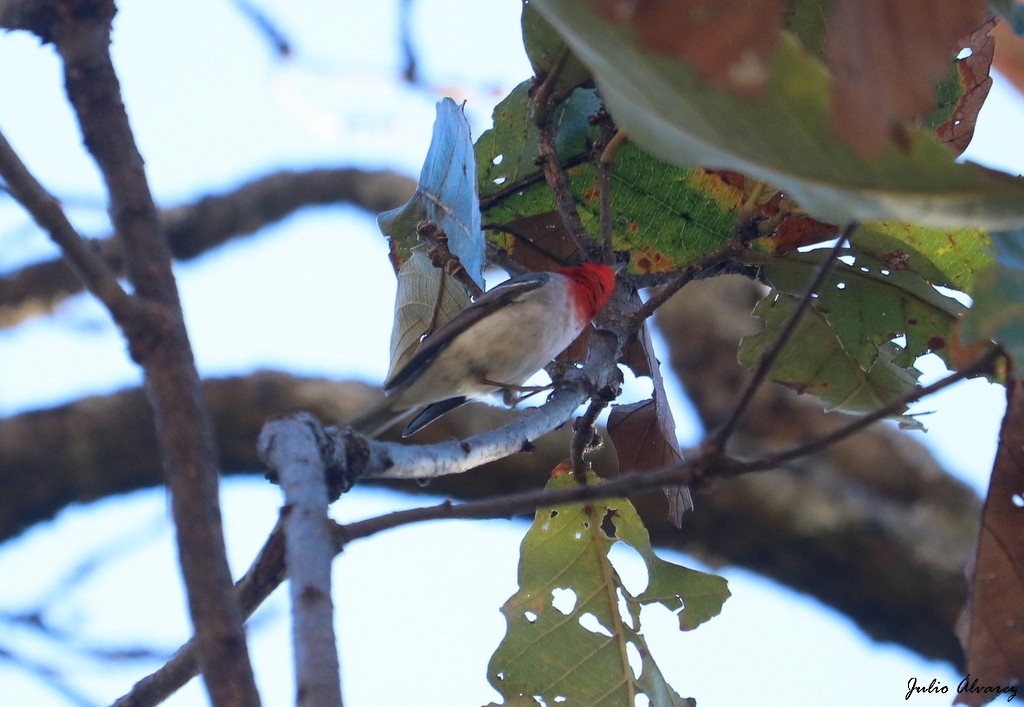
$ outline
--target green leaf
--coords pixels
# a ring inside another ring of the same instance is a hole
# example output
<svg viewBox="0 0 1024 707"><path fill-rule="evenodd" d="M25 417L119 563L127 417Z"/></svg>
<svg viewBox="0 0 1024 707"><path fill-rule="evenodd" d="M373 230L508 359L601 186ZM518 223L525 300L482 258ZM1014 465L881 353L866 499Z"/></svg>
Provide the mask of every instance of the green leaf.
<svg viewBox="0 0 1024 707"><path fill-rule="evenodd" d="M908 270L913 271L932 284L952 288L970 294L977 274L992 265L991 242L987 233L978 229L941 230L916 224L876 221L863 224L855 231L853 238L857 251L870 255L891 270Z"/></svg>
<svg viewBox="0 0 1024 707"><path fill-rule="evenodd" d="M640 607L658 601L679 614L681 626L692 628L718 613L729 594L725 580L664 562L654 555L647 532L631 504L622 498L539 510L523 542L519 567L520 589L503 607L509 631L491 660L487 677L508 704L527 704L535 695L551 706L571 697L571 705L629 707L641 693L657 707L693 705L693 700L684 700L665 682L640 632ZM636 598L625 588L610 562L607 551L620 540L636 550L647 563L649 578L648 589ZM547 488L565 488L577 483L570 475L554 476ZM629 653L640 662L640 674L636 677L629 663ZM587 483L601 483L600 479L590 474Z"/></svg>
<svg viewBox="0 0 1024 707"><path fill-rule="evenodd" d="M916 384L916 370L896 365L893 361L903 352L891 342L882 344L866 370L856 355L847 350L824 314L812 307L800 321L794 334L784 347L769 375L771 379L801 392L814 394L822 400L826 409L836 409L853 413L866 413L878 409L910 391ZM757 304L752 313L765 321L766 329L758 334L744 338L739 346L739 362L751 368L755 367L763 350L774 343L799 302L797 297L774 290Z"/></svg>
<svg viewBox="0 0 1024 707"><path fill-rule="evenodd" d="M913 271L892 269L869 256L848 249L813 301L812 308L824 317L846 352L855 359L864 371L869 371L875 363L879 347L897 337L906 337L905 344L896 348L898 354L891 363L909 370L919 356L933 351L943 357L947 363L953 329L966 310L959 302L942 294ZM830 251L820 249L805 253L795 253L779 258L768 258L752 253L749 259L761 265L767 280L779 290L793 296L801 295Z"/></svg>
<svg viewBox="0 0 1024 707"><path fill-rule="evenodd" d="M729 240L735 229L735 213L744 197L742 191L726 183L719 175L699 170L680 168L653 156L628 142L618 150L612 174L614 246L634 253L630 268L635 272L673 271L690 263ZM484 219L490 223L506 224L519 218L555 211L554 200L537 164L537 135L531 115L527 84L521 84L494 111L494 127L482 135L476 145ZM587 119L602 106L593 89L578 89L554 112L556 146L560 159L570 165L566 175L583 224L596 239L600 233L598 171L588 158L594 136Z"/></svg>
<svg viewBox="0 0 1024 707"><path fill-rule="evenodd" d="M530 3L524 3L521 23L525 49L536 76L541 78L547 75L557 64L561 63L555 84L555 92L567 94L577 87L591 80L589 70L571 52L562 38Z"/></svg>
<svg viewBox="0 0 1024 707"><path fill-rule="evenodd" d="M421 173L415 194L404 206L379 214L378 224L382 232L390 238L404 260L417 244L416 224L423 219L434 221L448 235L450 251L456 255L476 283L483 289L484 240L482 234L477 190L476 166L469 126L461 106L448 97L438 103L432 139Z"/></svg>
<svg viewBox="0 0 1024 707"><path fill-rule="evenodd" d="M971 164L958 164L938 139L921 131L910 132L906 149L890 143L878 160L867 160L832 135L829 120L830 77L821 61L803 50L793 35L783 32L764 98L753 101L698 81L692 67L681 60L641 50L625 26L615 25L598 17L586 0L532 0L540 12L560 31L580 59L590 67L611 115L626 134L653 153L678 164L736 170L773 184L797 200L812 216L827 222L886 220L917 222L940 228L1012 228L1024 225L1024 181Z"/></svg>
<svg viewBox="0 0 1024 707"><path fill-rule="evenodd" d="M433 323L435 327L449 320L457 313L470 304L470 298L464 288L442 270L433 266L422 245L413 248L408 259L404 262L398 274L394 321L390 346L390 364L386 380L403 367L413 355L418 347L421 339ZM438 300L439 289L442 295Z"/></svg>
<svg viewBox="0 0 1024 707"><path fill-rule="evenodd" d="M1000 343L1014 358L1018 363L1024 359L1024 231L994 232L991 237L997 253L995 263L978 276L973 293L973 305L963 324L962 337L964 341L983 340L994 340Z"/></svg>
<svg viewBox="0 0 1024 707"><path fill-rule="evenodd" d="M513 192L543 179L541 169L536 162L539 155L536 130L532 117L532 102L529 95L532 81L523 81L493 111L493 128L484 132L478 140L475 149L479 178L479 194L485 206L485 216L489 222L494 220L488 207L503 200L495 196L507 192ZM573 92L568 99L555 109L552 120L555 127L555 146L561 160L578 160L589 152L591 141L598 136L587 119L597 113L602 104L593 89L581 89ZM553 197L549 195L548 200L552 206L546 210L553 211Z"/></svg>

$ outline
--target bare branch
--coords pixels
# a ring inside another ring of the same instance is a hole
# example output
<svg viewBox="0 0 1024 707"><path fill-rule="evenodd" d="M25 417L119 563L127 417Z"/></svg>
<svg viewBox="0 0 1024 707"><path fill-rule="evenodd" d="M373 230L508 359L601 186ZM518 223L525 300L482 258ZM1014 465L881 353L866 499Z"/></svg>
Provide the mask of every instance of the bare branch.
<svg viewBox="0 0 1024 707"><path fill-rule="evenodd" d="M342 479L331 479L340 487L347 488L360 479L407 479L426 480L465 472L487 463L531 450L535 441L565 423L576 409L587 400L590 390L599 389L618 381L617 361L619 354L619 339L607 332L596 331L590 335L590 352L584 369L570 371L544 405L523 410L513 421L497 429L460 440L456 439L429 445L413 445L366 440L346 427L325 429L332 443L327 461L329 472L341 473Z"/></svg>
<svg viewBox="0 0 1024 707"><path fill-rule="evenodd" d="M352 168L322 169L303 171L280 171L254 179L224 193L204 197L193 203L162 210L158 216L175 260L190 260L236 237L253 233L310 205L351 204L373 214L403 204L414 191L415 181L390 171L369 171ZM59 259L29 265L14 273L0 278L0 326L11 326L27 314L45 310L64 298L81 290L82 283L70 273L65 262ZM90 248L115 274L123 269L122 247L118 240L112 237L90 242Z"/></svg>
<svg viewBox="0 0 1024 707"><path fill-rule="evenodd" d="M133 320L139 313L139 305L123 290L112 271L78 233L68 220L59 203L37 181L14 151L4 136L0 132L0 176L6 181L6 189L26 210L38 224L62 250L66 262L84 286L104 304L118 323L123 327L134 326Z"/></svg>
<svg viewBox="0 0 1024 707"><path fill-rule="evenodd" d="M702 493L696 510L687 515L685 534L667 524L660 492L634 499L656 545L689 552L716 564L725 561L763 573L845 611L877 639L897 642L930 657L954 661L958 644L951 628L967 590L961 569L973 548L979 500L971 490L938 467L926 450L907 436L880 424L836 445L828 458L810 457L794 471L743 476ZM136 389L0 420L0 488L0 538L10 538L25 526L48 518L72 500L86 500L160 484L161 479L151 414L141 390ZM291 409L313 410L321 419L347 419L371 403L379 393L365 384L341 383L266 372L246 377L206 381L203 389L217 423L220 462L226 474L251 473L260 466L253 443L264 420ZM565 428L538 440L531 453L514 455L470 475L439 478L428 491L465 499L535 488L564 456L572 434ZM763 438L744 426L737 441L748 455L783 440L825 433L841 424L844 416L823 414L815 402L777 386L764 387L751 420ZM239 600L246 615L283 580L283 532L276 530L268 548L239 583ZM470 405L421 433L426 441L466 437L504 424L510 413L487 405ZM195 655L180 651L163 670L134 688L140 699L121 704L156 704L195 674ZM725 385L723 408L729 410L737 394L719 380L727 374L680 360L674 362L712 391ZM733 342L722 351L706 349L707 337L683 336L693 347L692 360L736 367ZM724 299L718 278L682 301L677 297L668 308L673 312L684 305L708 313L704 290L714 303ZM607 444L593 464L604 475L615 473L614 451ZM833 522L807 537L808 518L829 518ZM718 403L699 390L694 400L703 410ZM671 344L678 338L671 330L673 320L660 320ZM699 324L687 319L678 324L691 333ZM401 486L408 493L423 492L415 483ZM751 283L732 277L733 283L753 290ZM750 310L745 301L736 307L740 314Z"/></svg>
<svg viewBox="0 0 1024 707"><path fill-rule="evenodd" d="M279 475L287 504L284 510L286 561L289 576L293 619L292 626L298 705L342 705L342 700L331 588L333 545L328 533L328 495L316 421L307 413L266 424L258 442L261 454Z"/></svg>
<svg viewBox="0 0 1024 707"><path fill-rule="evenodd" d="M161 307L167 314L166 326L155 332L152 327L125 330L133 358L143 366L149 396L154 409L177 534L179 556L187 589L190 612L199 645L205 681L213 705L260 704L246 644L242 616L234 600L220 516L216 454L171 267L171 253L160 227L141 158L120 95L120 87L109 53L111 24L116 10L111 1L82 2L63 12L52 37L63 63L65 88L82 130L85 145L99 166L109 194L112 223L123 244L127 272L138 298L148 306Z"/></svg>

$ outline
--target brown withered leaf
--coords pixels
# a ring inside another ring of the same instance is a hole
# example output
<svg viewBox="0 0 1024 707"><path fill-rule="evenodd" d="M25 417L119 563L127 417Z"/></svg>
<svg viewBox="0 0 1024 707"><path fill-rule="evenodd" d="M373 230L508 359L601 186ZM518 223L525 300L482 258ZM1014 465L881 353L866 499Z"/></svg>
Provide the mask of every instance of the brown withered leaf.
<svg viewBox="0 0 1024 707"><path fill-rule="evenodd" d="M649 332L645 324L638 342L633 343L624 355L624 361L635 361L638 365L631 367L635 375L650 375L654 388L652 399L630 404L613 406L607 426L609 436L616 448L622 473L636 473L664 467L682 460L683 456L676 437L674 420L666 399L664 385L660 372L660 364L654 356ZM668 518L677 527L681 527L683 513L694 507L688 486L663 487L669 507Z"/></svg>
<svg viewBox="0 0 1024 707"><path fill-rule="evenodd" d="M1024 381L1010 380L1007 386L1007 408L1001 429L998 449L983 514L977 553L969 580L971 584L968 602L958 623L957 632L964 649L970 687L1008 687L1024 680ZM987 704L994 694L969 689L960 693L955 703L973 705Z"/></svg>
<svg viewBox="0 0 1024 707"><path fill-rule="evenodd" d="M677 56L694 64L698 74L703 80L755 97L763 92L781 29L785 4L784 0L592 0L597 9L610 21L627 23L633 28L640 44L656 52Z"/></svg>
<svg viewBox="0 0 1024 707"><path fill-rule="evenodd" d="M506 249L513 260L531 271L547 271L556 269L568 263L577 262L580 257L578 248L568 233L558 212L548 212L514 219L502 226L508 236Z"/></svg>
<svg viewBox="0 0 1024 707"><path fill-rule="evenodd" d="M838 227L806 216L794 216L783 221L776 230L775 236L769 241L774 253L778 255L784 255L806 245L810 245L832 240L838 234Z"/></svg>
<svg viewBox="0 0 1024 707"><path fill-rule="evenodd" d="M901 125L924 114L935 104L935 84L949 72L950 62L960 48L957 42L980 26L986 19L986 0L837 0L827 28L826 50L834 81L831 122L837 135L854 145L862 155L877 157L890 139L901 143Z"/></svg>
<svg viewBox="0 0 1024 707"><path fill-rule="evenodd" d="M990 73L995 50L995 38L991 33L997 22L996 17L989 17L983 25L970 34L961 44L971 52L969 56L957 62L957 70L964 87L964 93L960 98L950 119L936 128L936 135L959 155L965 150L972 139L978 115L992 85Z"/></svg>

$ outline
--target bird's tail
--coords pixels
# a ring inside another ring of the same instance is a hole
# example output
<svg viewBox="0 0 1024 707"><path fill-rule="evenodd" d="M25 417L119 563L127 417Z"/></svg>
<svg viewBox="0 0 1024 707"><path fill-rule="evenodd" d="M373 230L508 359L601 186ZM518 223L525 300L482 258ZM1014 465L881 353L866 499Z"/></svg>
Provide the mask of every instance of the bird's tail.
<svg viewBox="0 0 1024 707"><path fill-rule="evenodd" d="M381 401L362 412L346 424L365 436L373 438L378 436L400 420L409 415L412 411L407 408L398 408L394 406L395 400L391 397L385 397Z"/></svg>
<svg viewBox="0 0 1024 707"><path fill-rule="evenodd" d="M395 407L393 396L385 398L346 424L367 437L376 437L396 423L412 414L413 409ZM402 432L402 438L408 437L419 431L446 413L465 404L468 399L464 396L459 396L437 402L423 407Z"/></svg>

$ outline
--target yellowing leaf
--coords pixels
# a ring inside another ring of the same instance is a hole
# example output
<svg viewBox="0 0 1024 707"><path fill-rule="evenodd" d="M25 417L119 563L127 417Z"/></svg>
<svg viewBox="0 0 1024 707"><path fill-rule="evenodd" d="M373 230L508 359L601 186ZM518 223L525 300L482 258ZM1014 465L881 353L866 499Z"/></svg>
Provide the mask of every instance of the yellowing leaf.
<svg viewBox="0 0 1024 707"><path fill-rule="evenodd" d="M729 240L735 229L736 212L744 197L742 187L733 186L718 174L677 167L628 143L618 150L612 173L614 247L633 250L630 270L644 273L672 271L690 263ZM537 163L538 148L527 82L519 86L494 110L494 127L481 135L476 146L481 202L486 222L505 224L555 210L554 200ZM554 111L555 141L560 159L568 164L567 178L583 224L596 238L600 231L598 170L590 161L592 129L586 119L599 111L602 104L592 89L578 89Z"/></svg>
<svg viewBox="0 0 1024 707"><path fill-rule="evenodd" d="M553 706L571 696L573 704L600 707L632 707L643 694L656 707L684 707L695 703L681 697L664 680L640 631L640 607L657 601L680 615L680 627L690 629L717 614L729 593L724 579L668 563L655 556L646 530L629 501L621 499L540 509L522 544L519 571L520 590L501 608L508 623L508 632L489 663L488 678L508 704L525 704L536 696ZM616 542L624 542L644 557L649 575L648 588L634 597L621 582L607 554ZM547 488L567 487L577 483L570 475L554 476ZM597 477L589 474L589 483L601 483Z"/></svg>

